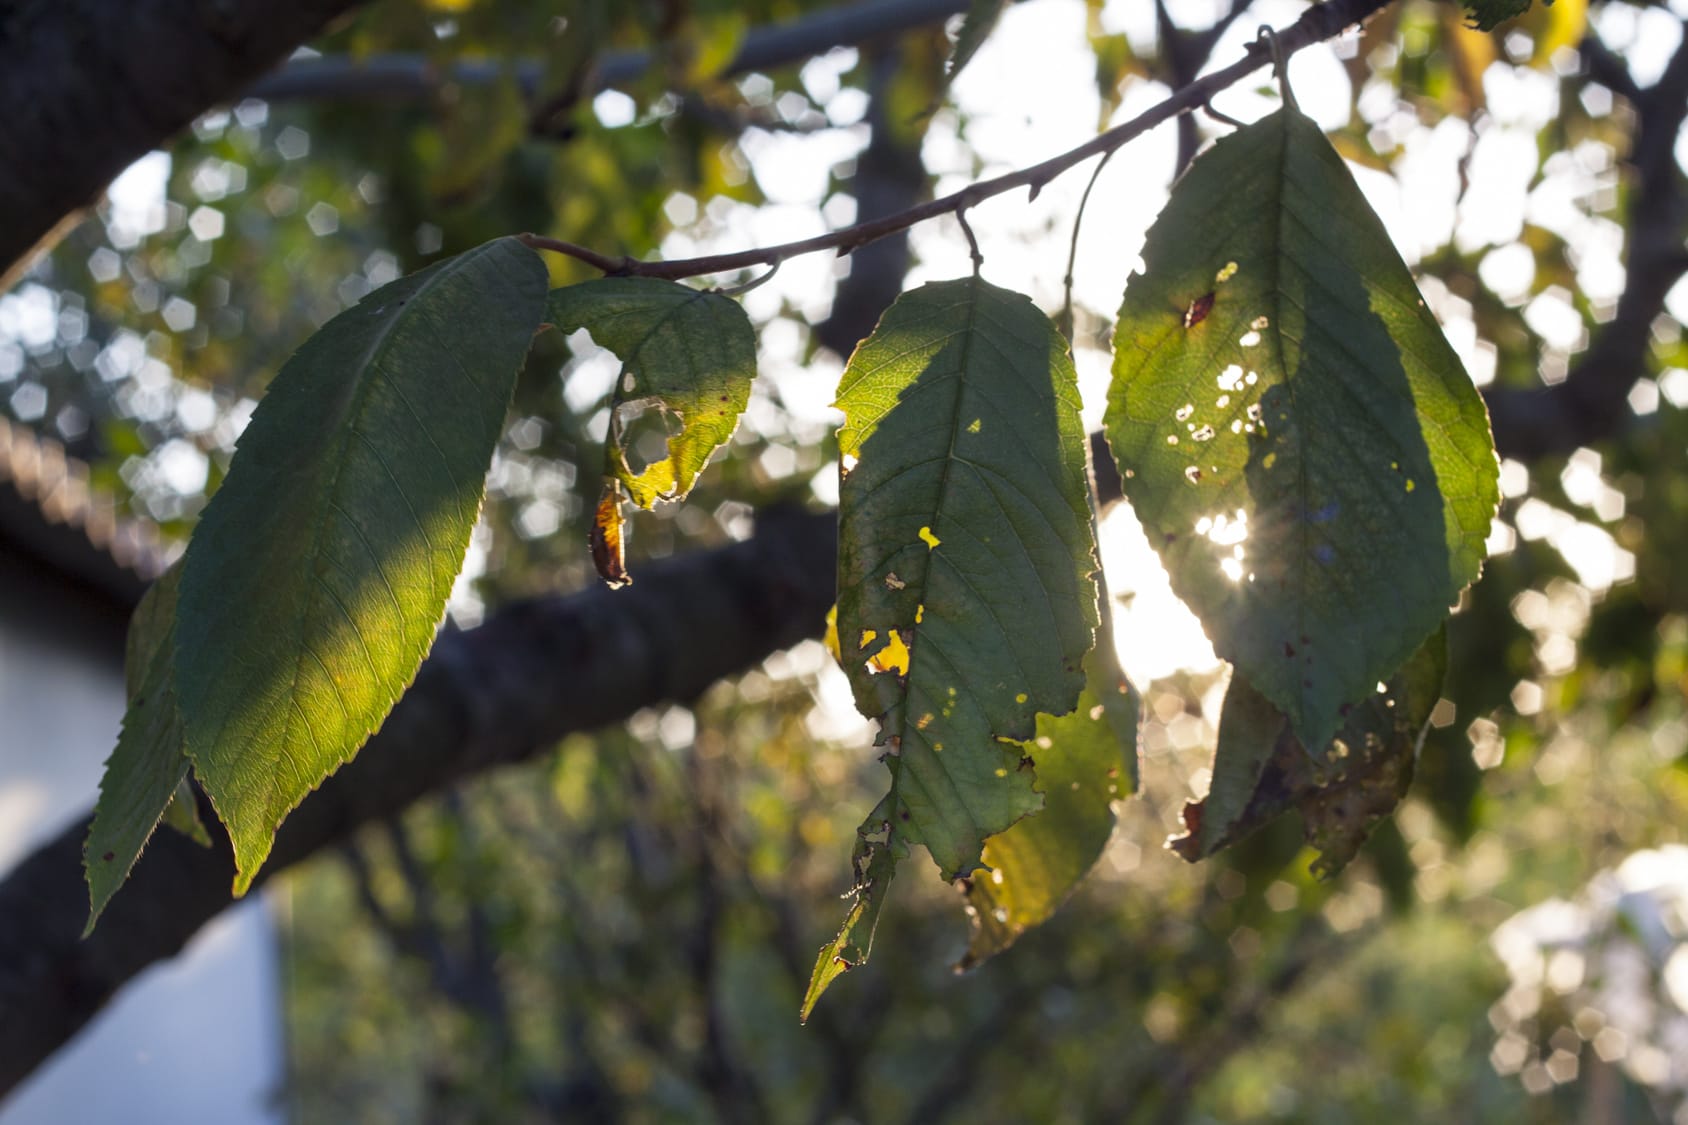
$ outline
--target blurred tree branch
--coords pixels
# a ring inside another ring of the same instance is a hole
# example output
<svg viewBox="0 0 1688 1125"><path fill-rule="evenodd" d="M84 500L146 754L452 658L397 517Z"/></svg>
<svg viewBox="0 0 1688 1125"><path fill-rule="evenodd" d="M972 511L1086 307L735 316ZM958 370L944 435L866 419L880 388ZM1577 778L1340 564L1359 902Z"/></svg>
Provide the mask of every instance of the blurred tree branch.
<svg viewBox="0 0 1688 1125"><path fill-rule="evenodd" d="M766 514L757 535L743 543L647 564L627 591L592 588L569 596L507 605L477 629L442 634L411 688L359 756L297 810L280 830L268 876L345 840L362 825L385 821L414 802L474 775L543 753L566 734L619 722L644 706L694 699L716 681L752 667L768 654L820 633L832 599L836 531L833 516L776 510ZM195 932L231 902L232 859L225 836L209 851L170 831L158 832L91 939L79 940L88 907L80 866L85 820L23 860L0 886L0 1093L8 1091L87 1022L118 988L154 962L176 954Z"/></svg>
<svg viewBox="0 0 1688 1125"><path fill-rule="evenodd" d="M1621 60L1615 59L1591 32L1583 53L1592 74L1631 99L1636 120L1631 151L1625 160L1633 175L1626 222L1627 276L1612 319L1597 331L1590 346L1572 366L1562 384L1530 389L1492 387L1485 389L1499 454L1527 461L1569 453L1581 446L1617 435L1631 422L1628 394L1646 372L1654 322L1664 311L1665 297L1688 269L1683 229L1688 215L1681 171L1676 165L1674 146L1688 112L1688 34L1659 79L1651 88L1637 88Z"/></svg>
<svg viewBox="0 0 1688 1125"><path fill-rule="evenodd" d="M423 55L393 53L360 58L336 55L296 60L252 86L247 96L273 101L381 98L406 101L431 96L448 83L483 85L501 80L512 70L507 60L461 60L444 70ZM790 65L835 48L895 36L967 11L968 0L861 0L823 10L780 24L749 29L737 53L715 77L722 78ZM590 79L574 92L579 98L635 81L659 62L659 56L648 49L604 52L592 65ZM514 75L519 87L530 100L541 94L545 67L535 60L515 64Z"/></svg>
<svg viewBox="0 0 1688 1125"><path fill-rule="evenodd" d="M88 0L25 0L0 7L0 104L8 107L0 125L0 292L10 287L40 247L51 245L121 170L183 128L206 109L235 96L252 81L361 0L227 0L213 5L196 0L139 0L115 5Z"/></svg>

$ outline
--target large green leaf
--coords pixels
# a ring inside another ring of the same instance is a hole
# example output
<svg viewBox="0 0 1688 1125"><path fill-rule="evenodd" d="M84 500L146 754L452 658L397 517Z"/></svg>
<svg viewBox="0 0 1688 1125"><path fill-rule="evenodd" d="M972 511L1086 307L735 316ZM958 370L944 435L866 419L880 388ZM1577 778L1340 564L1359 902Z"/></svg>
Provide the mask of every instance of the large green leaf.
<svg viewBox="0 0 1688 1125"><path fill-rule="evenodd" d="M233 842L237 863L236 892L243 892L268 852L278 823L306 794L355 753L384 718L428 651L464 555L516 374L543 313L546 277L538 257L514 239L500 239L382 288L328 323L283 366L252 418L224 483L204 512L187 553L177 612L175 682L188 754Z"/></svg>
<svg viewBox="0 0 1688 1125"><path fill-rule="evenodd" d="M841 381L839 598L836 619L840 653L860 711L878 720L893 784L859 831L856 899L837 938L821 951L804 1003L805 1016L834 978L865 959L896 862L912 843L924 843L949 880L977 869L984 841L1041 806L1023 743L1037 732L1037 715L1071 712L1085 683L1082 665L1097 621L1094 552L1076 377L1065 342L1027 298L973 279L930 284L900 297L852 357Z"/></svg>
<svg viewBox="0 0 1688 1125"><path fill-rule="evenodd" d="M756 369L756 340L743 308L730 298L667 281L631 277L599 279L556 290L550 296L548 320L567 333L585 327L597 344L615 353L625 364L614 393L610 439L606 452L606 474L618 479L638 506L649 509L657 500L684 497L714 451L729 440L746 405ZM666 420L676 420L679 430L667 437L666 456L637 471L629 465L622 427L629 408L653 404Z"/></svg>
<svg viewBox="0 0 1688 1125"><path fill-rule="evenodd" d="M1115 375L1105 425L1131 501L1168 567L1174 588L1201 617L1218 652L1283 712L1304 745L1324 745L1338 727L1340 708L1363 699L1419 646L1478 572L1497 499L1497 469L1484 406L1352 176L1314 123L1291 106L1227 137L1193 164L1147 238L1144 273L1129 283L1116 332Z"/></svg>
<svg viewBox="0 0 1688 1125"><path fill-rule="evenodd" d="M949 879L976 868L983 841L1040 806L1019 742L1034 736L1037 713L1065 714L1077 701L1097 618L1094 551L1076 376L1064 341L1028 299L972 278L929 285L901 296L851 359L841 381L838 406L842 408L838 636L858 708L880 721L880 740L897 756L895 829L910 843L924 843Z"/></svg>
<svg viewBox="0 0 1688 1125"><path fill-rule="evenodd" d="M147 591L130 622L126 656L127 708L118 742L104 769L100 795L83 853L90 894L90 912L86 932L91 932L101 912L127 877L151 835L186 780L190 763L184 753L172 679L173 624L181 566L174 566ZM185 824L185 810L178 822Z"/></svg>
<svg viewBox="0 0 1688 1125"><path fill-rule="evenodd" d="M1307 841L1321 853L1313 871L1323 878L1334 875L1351 860L1379 820L1391 813L1405 794L1446 673L1446 629L1438 629L1380 690L1348 709L1336 738L1312 754L1288 730L1287 718L1238 673L1233 676L1222 710L1211 786L1206 798L1186 805L1183 814L1188 834L1171 842L1172 849L1192 863L1239 841L1293 807L1301 812Z"/></svg>
<svg viewBox="0 0 1688 1125"><path fill-rule="evenodd" d="M981 858L988 871L977 872L962 884L973 929L967 950L956 968L967 970L1011 946L1021 934L1052 916L1098 859L1114 828L1112 802L1134 792L1137 739L1138 700L1120 671L1110 638L1099 636L1097 647L1086 660L1088 682L1075 710L1064 716L1039 715L1036 737L1025 749L1037 762L1037 784L1044 797L1043 809L986 841Z"/></svg>

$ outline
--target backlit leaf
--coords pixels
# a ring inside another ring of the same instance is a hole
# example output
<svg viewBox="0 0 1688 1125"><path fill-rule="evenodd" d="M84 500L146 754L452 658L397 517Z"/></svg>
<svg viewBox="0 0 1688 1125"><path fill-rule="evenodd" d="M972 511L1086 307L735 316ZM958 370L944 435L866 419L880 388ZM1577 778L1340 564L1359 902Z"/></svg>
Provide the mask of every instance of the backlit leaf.
<svg viewBox="0 0 1688 1125"><path fill-rule="evenodd" d="M1088 682L1075 710L1064 716L1039 715L1036 738L1024 747L1036 764L1037 787L1044 796L1043 808L986 841L982 857L986 870L974 873L963 885L973 929L967 950L957 967L965 971L1008 948L1023 932L1049 919L1097 861L1115 825L1111 802L1133 793L1137 747L1137 698L1120 672L1111 639L1100 638L1086 661Z"/></svg>
<svg viewBox="0 0 1688 1125"><path fill-rule="evenodd" d="M1378 692L1350 708L1336 737L1316 754L1310 754L1289 730L1286 718L1239 674L1233 676L1221 715L1212 785L1206 798L1187 804L1183 814L1188 833L1170 844L1184 859L1195 862L1239 841L1293 807L1301 811L1307 842L1322 853L1312 869L1321 879L1335 875L1351 860L1376 824L1394 810L1407 791L1419 751L1446 673L1446 630L1439 629Z"/></svg>
<svg viewBox="0 0 1688 1125"><path fill-rule="evenodd" d="M1497 467L1484 406L1352 176L1312 120L1289 107L1224 139L1193 164L1147 238L1144 273L1130 281L1116 331L1114 373L1105 425L1131 502L1168 567L1174 589L1200 616L1217 651L1281 711L1303 744L1324 745L1338 729L1340 708L1361 701L1410 656L1442 620L1462 589L1478 575L1497 498Z"/></svg>
<svg viewBox="0 0 1688 1125"><path fill-rule="evenodd" d="M729 440L746 405L755 374L756 344L753 329L739 304L724 296L665 281L645 278L604 278L555 290L550 297L548 320L566 333L586 328L596 343L618 355L624 366L613 396L610 437L606 450L606 475L619 480L637 506L648 509L659 499L676 499L686 495L714 451ZM636 470L630 463L625 428L636 407L654 410L669 427L665 455Z"/></svg>
<svg viewBox="0 0 1688 1125"><path fill-rule="evenodd" d="M909 842L924 843L949 879L977 867L982 842L1040 805L1019 743L1034 736L1037 713L1065 714L1077 700L1097 618L1094 555L1076 377L1065 343L1027 298L972 279L927 285L900 298L850 360L841 382L838 404L847 417L839 433L841 462L838 633L859 710L880 720L880 740L897 757L896 790L902 805L893 828Z"/></svg>
<svg viewBox="0 0 1688 1125"><path fill-rule="evenodd" d="M1084 685L1082 665L1096 626L1095 558L1076 376L1065 342L1028 299L975 278L927 285L900 297L848 363L839 390L841 456L838 642L859 710L878 721L893 784L862 829L854 860L858 896L837 939L821 952L805 1001L806 1014L835 976L866 959L885 889L909 844L924 843L949 880L976 870L985 840L1041 806L1021 743L1036 734L1037 715L1071 712Z"/></svg>
<svg viewBox="0 0 1688 1125"><path fill-rule="evenodd" d="M128 632L125 674L128 704L118 742L106 764L93 819L84 850L84 862L90 893L90 913L86 932L91 932L101 912L127 877L160 820L185 782L190 764L183 750L181 729L172 684L173 621L181 566L173 566L148 590L133 615Z"/></svg>
<svg viewBox="0 0 1688 1125"><path fill-rule="evenodd" d="M894 795L887 795L858 829L858 836L852 859L855 882L850 893L851 904L837 937L820 951L800 1011L800 1020L807 1021L824 992L840 974L865 962L870 954L875 929L899 861L907 855L907 844L892 831Z"/></svg>
<svg viewBox="0 0 1688 1125"><path fill-rule="evenodd" d="M464 556L516 374L542 316L547 276L537 257L517 241L503 238L384 287L329 322L283 366L252 417L224 483L206 509L185 558L177 617L175 679L188 751L199 779L233 839L241 893L268 853L276 825L308 792L357 752L405 688L428 650Z"/></svg>

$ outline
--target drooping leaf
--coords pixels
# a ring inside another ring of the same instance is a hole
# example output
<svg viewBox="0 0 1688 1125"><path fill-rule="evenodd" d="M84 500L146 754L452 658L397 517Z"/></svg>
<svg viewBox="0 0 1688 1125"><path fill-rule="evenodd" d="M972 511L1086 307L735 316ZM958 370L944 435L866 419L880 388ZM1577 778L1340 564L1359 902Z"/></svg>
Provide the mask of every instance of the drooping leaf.
<svg viewBox="0 0 1688 1125"><path fill-rule="evenodd" d="M1186 804L1183 814L1188 834L1171 842L1172 849L1192 863L1239 841L1293 807L1301 811L1307 842L1322 853L1313 870L1321 878L1333 877L1353 858L1375 825L1394 810L1404 796L1446 673L1446 629L1438 629L1380 690L1350 708L1335 739L1313 755L1289 732L1287 719L1237 672L1233 676L1222 711L1210 791L1204 799Z"/></svg>
<svg viewBox="0 0 1688 1125"><path fill-rule="evenodd" d="M952 82L973 57L989 35L999 18L1005 5L1005 0L973 0L963 18L946 69L946 82Z"/></svg>
<svg viewBox="0 0 1688 1125"><path fill-rule="evenodd" d="M625 567L623 539L623 520L620 508L621 498L619 483L612 479L606 481L596 508L589 538L590 552L600 578L611 588L618 588L631 583L631 578Z"/></svg>
<svg viewBox="0 0 1688 1125"><path fill-rule="evenodd" d="M177 614L175 680L186 742L197 775L232 837L237 862L236 893L243 893L268 852L276 825L306 794L354 754L381 723L427 653L463 559L516 374L543 313L546 273L535 255L515 239L501 239L383 287L325 325L284 365L252 417L225 481L205 510L187 553Z"/></svg>
<svg viewBox="0 0 1688 1125"><path fill-rule="evenodd" d="M91 932L101 912L126 879L152 833L186 781L188 768L172 683L173 624L181 566L170 568L146 593L132 617L127 637L125 674L128 705L117 744L106 764L100 794L84 851L84 863L90 894L90 913L85 933ZM193 808L190 788L185 808Z"/></svg>
<svg viewBox="0 0 1688 1125"><path fill-rule="evenodd" d="M659 499L677 499L686 495L714 451L729 440L746 405L755 372L756 346L753 330L742 308L728 297L666 281L632 277L598 279L553 291L547 319L565 333L587 328L596 343L618 355L624 366L613 397L610 436L606 451L606 475L619 480L637 506L648 509ZM653 408L679 429L666 438L666 456L636 471L630 464L623 429L633 408Z"/></svg>
<svg viewBox="0 0 1688 1125"><path fill-rule="evenodd" d="M1484 405L1351 175L1314 123L1291 106L1233 134L1195 161L1147 238L1145 273L1130 281L1118 324L1106 433L1124 473L1125 490L1169 570L1175 591L1200 615L1217 651L1284 713L1302 743L1323 746L1337 729L1341 707L1359 702L1394 671L1441 622L1462 588L1477 577L1498 495L1498 471Z"/></svg>
<svg viewBox="0 0 1688 1125"><path fill-rule="evenodd" d="M1281 741L1299 751L1301 745L1286 732L1287 718L1238 673L1234 676L1223 703L1209 789L1196 814L1189 805L1184 812L1193 840L1189 846L1199 849L1197 858L1213 854L1247 829L1240 829L1254 799L1262 777Z"/></svg>
<svg viewBox="0 0 1688 1125"><path fill-rule="evenodd" d="M1036 764L1037 786L1044 797L1043 809L987 840L982 855L985 868L962 882L973 930L967 950L956 968L966 971L1008 948L1027 930L1050 918L1097 861L1115 825L1110 803L1135 791L1138 699L1121 674L1111 640L1102 637L1086 661L1088 683L1074 711L1062 717L1038 716L1036 738L1024 747Z"/></svg>
<svg viewBox="0 0 1688 1125"><path fill-rule="evenodd" d="M925 844L948 879L977 867L982 842L1040 805L1020 743L1035 735L1037 713L1064 714L1076 704L1097 618L1094 553L1076 377L1065 343L1028 299L972 278L929 285L901 296L850 360L841 382L838 404L847 417L839 432L841 462L838 633L858 709L880 721L880 740L898 758L894 785L901 807L893 829L909 842Z"/></svg>
<svg viewBox="0 0 1688 1125"><path fill-rule="evenodd" d="M850 893L851 905L836 937L820 951L800 1011L800 1021L806 1022L823 994L837 977L868 960L879 916L895 874L897 863L907 855L908 845L893 831L892 824L896 818L894 794L888 794L859 827L852 862L855 881Z"/></svg>
<svg viewBox="0 0 1688 1125"><path fill-rule="evenodd" d="M175 790L163 813L160 823L186 836L203 847L212 847L212 839L200 815L193 785L189 777L184 775L178 782ZM174 701L172 692L172 706Z"/></svg>

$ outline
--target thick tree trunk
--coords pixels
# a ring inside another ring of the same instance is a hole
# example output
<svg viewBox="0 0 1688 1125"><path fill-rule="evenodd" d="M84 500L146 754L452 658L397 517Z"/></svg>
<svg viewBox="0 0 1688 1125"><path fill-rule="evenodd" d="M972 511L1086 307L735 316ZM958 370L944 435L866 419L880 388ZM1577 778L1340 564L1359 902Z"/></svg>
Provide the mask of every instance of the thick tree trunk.
<svg viewBox="0 0 1688 1125"><path fill-rule="evenodd" d="M570 596L509 605L476 629L442 635L411 688L358 757L306 801L284 824L264 875L269 876L339 841L362 825L395 815L415 801L469 776L539 754L565 735L621 721L645 706L692 700L713 684L806 637L819 636L834 595L836 528L833 514L772 513L748 542L645 565L626 590L590 589ZM85 821L38 850L0 884L0 1097L83 1026L122 985L153 963L176 953L199 928L229 904L233 865L226 837L208 850L161 828L87 942L79 938L88 909L80 862Z"/></svg>
<svg viewBox="0 0 1688 1125"><path fill-rule="evenodd" d="M7 287L38 246L67 221L74 221L124 167L182 129L207 108L229 100L359 0L125 0L119 4L92 0L22 0L0 7L0 210L0 291Z"/></svg>

